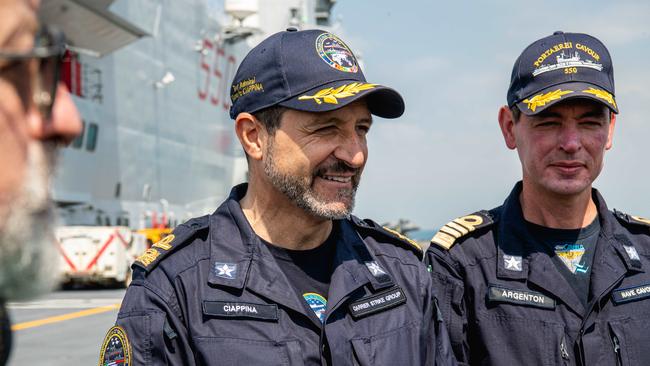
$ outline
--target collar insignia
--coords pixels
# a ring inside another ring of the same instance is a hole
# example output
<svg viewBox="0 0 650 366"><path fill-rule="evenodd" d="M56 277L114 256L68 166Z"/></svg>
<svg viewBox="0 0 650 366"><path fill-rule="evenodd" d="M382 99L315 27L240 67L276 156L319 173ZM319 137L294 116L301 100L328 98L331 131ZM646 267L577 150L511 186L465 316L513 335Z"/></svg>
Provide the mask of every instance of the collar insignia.
<svg viewBox="0 0 650 366"><path fill-rule="evenodd" d="M232 263L228 263L214 262L214 272L217 277L229 279L235 279L237 276L237 264Z"/></svg>
<svg viewBox="0 0 650 366"><path fill-rule="evenodd" d="M635 248L636 247L624 245L623 246L630 260L635 261L640 261L640 258Z"/></svg>
<svg viewBox="0 0 650 366"><path fill-rule="evenodd" d="M385 276L386 272L380 267L376 261L368 261L370 262L365 262L366 267L368 268L374 277L378 277Z"/></svg>
<svg viewBox="0 0 650 366"><path fill-rule="evenodd" d="M518 256L504 255L504 265L506 269L514 271L522 271L522 257Z"/></svg>

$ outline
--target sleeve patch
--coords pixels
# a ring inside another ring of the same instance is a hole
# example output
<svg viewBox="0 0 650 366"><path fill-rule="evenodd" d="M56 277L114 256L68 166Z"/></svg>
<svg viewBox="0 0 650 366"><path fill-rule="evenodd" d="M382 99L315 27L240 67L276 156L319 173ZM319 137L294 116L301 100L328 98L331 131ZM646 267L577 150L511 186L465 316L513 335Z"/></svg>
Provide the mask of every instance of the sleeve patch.
<svg viewBox="0 0 650 366"><path fill-rule="evenodd" d="M131 347L125 330L119 326L114 326L109 329L104 339L101 349L98 366L113 365L121 365L128 366L132 365L131 358Z"/></svg>
<svg viewBox="0 0 650 366"><path fill-rule="evenodd" d="M461 217L453 220L446 224L435 234L431 240L431 243L439 246L447 250L451 248L458 239L478 229L492 225L494 221L486 211L480 211L473 214Z"/></svg>

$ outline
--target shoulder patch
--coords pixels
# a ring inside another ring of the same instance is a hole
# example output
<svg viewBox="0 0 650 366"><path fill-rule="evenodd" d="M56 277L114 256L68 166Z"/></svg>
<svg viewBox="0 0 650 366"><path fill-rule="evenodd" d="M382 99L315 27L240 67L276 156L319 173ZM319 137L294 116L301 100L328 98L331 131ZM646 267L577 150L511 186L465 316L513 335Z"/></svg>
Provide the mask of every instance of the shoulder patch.
<svg viewBox="0 0 650 366"><path fill-rule="evenodd" d="M125 330L119 326L114 326L108 330L101 347L100 356L98 366L113 365L132 366L131 357L131 347Z"/></svg>
<svg viewBox="0 0 650 366"><path fill-rule="evenodd" d="M133 265L139 267L148 273L164 258L175 250L183 246L189 242L189 239L193 238L197 233L209 227L209 215L192 219L176 227L171 234L165 237L153 245L137 258Z"/></svg>
<svg viewBox="0 0 650 366"><path fill-rule="evenodd" d="M369 219L362 220L354 216L351 216L351 222L358 228L364 230L369 230L379 234L387 238L391 239L391 243L395 243L398 244L404 248L414 252L421 261L424 257L424 253L422 247L417 242L394 230L384 227Z"/></svg>
<svg viewBox="0 0 650 366"><path fill-rule="evenodd" d="M623 223L645 226L650 227L650 219L637 216L630 215L614 209L614 211L613 212L617 219Z"/></svg>
<svg viewBox="0 0 650 366"><path fill-rule="evenodd" d="M488 211L482 210L469 215L457 218L444 225L431 239L431 243L439 246L447 250L451 248L458 239L476 230L492 225L494 221L492 217Z"/></svg>

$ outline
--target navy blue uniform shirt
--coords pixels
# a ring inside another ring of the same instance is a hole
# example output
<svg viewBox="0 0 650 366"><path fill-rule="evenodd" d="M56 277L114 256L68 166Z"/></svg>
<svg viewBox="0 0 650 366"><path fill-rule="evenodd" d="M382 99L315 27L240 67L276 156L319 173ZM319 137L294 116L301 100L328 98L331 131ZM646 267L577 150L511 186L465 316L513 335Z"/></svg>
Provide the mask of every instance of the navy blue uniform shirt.
<svg viewBox="0 0 650 366"><path fill-rule="evenodd" d="M11 347L11 343L12 338L9 318L4 302L0 299L0 366L5 365L9 357Z"/></svg>
<svg viewBox="0 0 650 366"><path fill-rule="evenodd" d="M597 241L591 271L589 301L586 307L552 260L553 251L535 243L527 231L519 201L521 186L520 182L501 207L457 219L444 226L434 238L424 260L430 265L443 316L448 327L454 351L460 364L486 365L650 365L650 296L650 221L609 210L597 191L593 189L593 197L597 206L601 229Z"/></svg>
<svg viewBox="0 0 650 366"><path fill-rule="evenodd" d="M331 365L455 365L447 334L436 304L430 275L410 245L373 223L355 218L337 221L340 230L329 291L326 318L321 332L313 332L320 326L297 295L270 252L251 228L238 203L248 187L241 185L234 188L229 198L212 215L191 220L175 229L173 238L155 245L136 262L133 279L120 309L112 339L108 336L102 351L104 359L131 360L133 365L303 365L309 360L331 360Z"/></svg>

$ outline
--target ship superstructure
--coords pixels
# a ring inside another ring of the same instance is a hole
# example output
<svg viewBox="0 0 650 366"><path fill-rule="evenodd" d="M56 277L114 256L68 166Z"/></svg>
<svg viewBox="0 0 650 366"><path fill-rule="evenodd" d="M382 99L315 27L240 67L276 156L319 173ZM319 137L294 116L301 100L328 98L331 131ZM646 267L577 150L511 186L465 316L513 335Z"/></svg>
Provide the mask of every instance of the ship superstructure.
<svg viewBox="0 0 650 366"><path fill-rule="evenodd" d="M255 0L251 1L203 0L103 0L93 1L71 0L50 0L44 4L42 17L49 23L63 28L70 36L71 50L65 60L62 76L72 93L83 120L84 132L62 154L53 186L53 196L59 209L63 226L80 226L127 227L133 230L158 230L154 235L161 235L188 218L212 212L225 197L232 185L246 180L246 162L233 130L233 125L228 113L230 107L229 86L239 63L249 50L267 36L290 26L301 28L329 28L333 0ZM73 256L62 249L62 256Z"/></svg>

